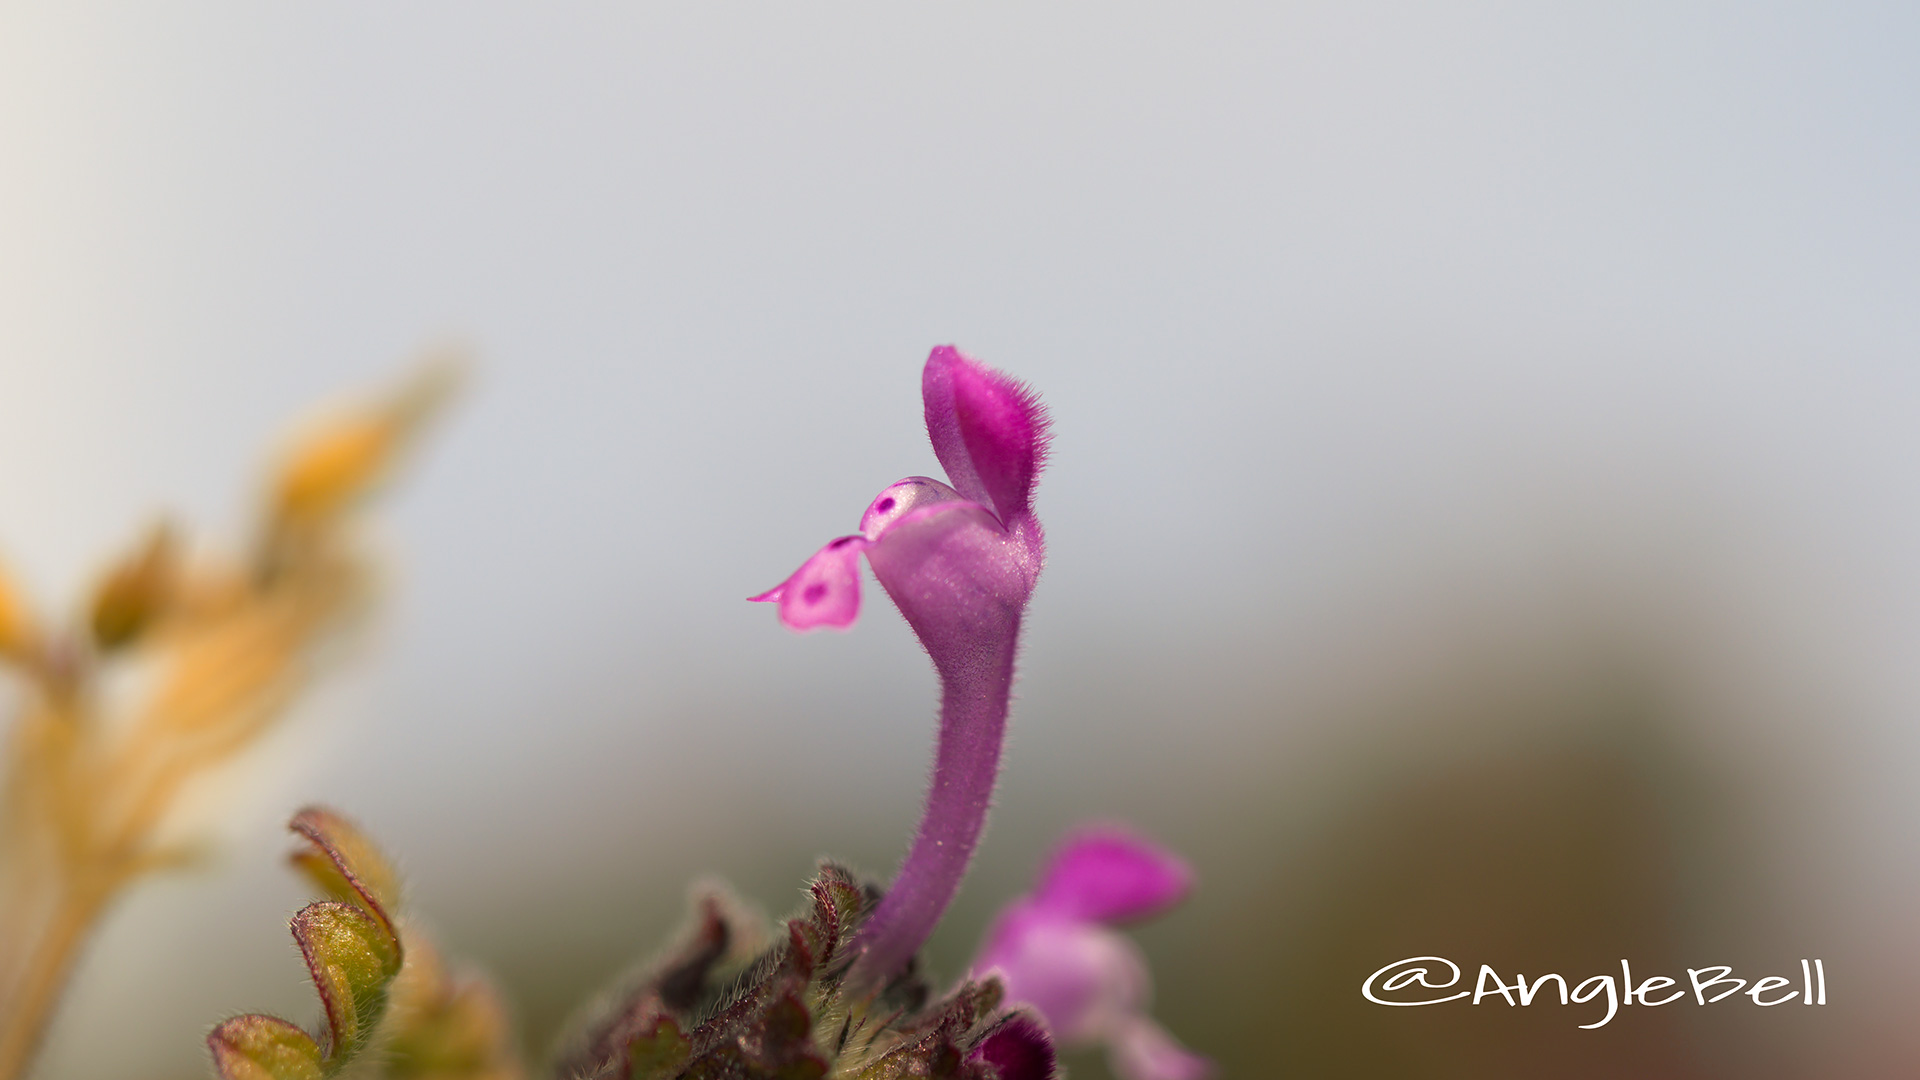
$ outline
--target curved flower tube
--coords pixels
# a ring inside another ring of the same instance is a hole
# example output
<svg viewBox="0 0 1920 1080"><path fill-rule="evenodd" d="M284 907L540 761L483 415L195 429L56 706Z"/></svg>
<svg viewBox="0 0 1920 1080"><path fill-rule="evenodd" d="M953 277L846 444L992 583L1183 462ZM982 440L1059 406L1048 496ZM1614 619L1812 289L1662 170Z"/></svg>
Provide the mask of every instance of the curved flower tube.
<svg viewBox="0 0 1920 1080"><path fill-rule="evenodd" d="M950 483L918 476L903 479L878 494L862 517L859 533L832 540L781 585L752 600L777 603L781 623L794 630L850 627L859 614L861 554L928 652L942 685L942 707L933 775L920 828L898 875L856 943L859 954L850 977L858 981L882 981L900 972L924 943L958 888L982 829L998 770L1010 698L1021 618L1044 561L1043 533L1030 505L1049 439L1046 413L1031 389L947 346L933 349L923 371L923 399L929 436Z"/></svg>
<svg viewBox="0 0 1920 1080"><path fill-rule="evenodd" d="M1078 830L1061 845L1044 870L1037 890L1010 903L994 923L973 966L973 978L997 975L1006 986L1008 1002L1030 1006L1044 1015L1062 1047L1106 1044L1114 1073L1126 1080L1202 1080L1212 1074L1211 1062L1186 1050L1147 1015L1151 985L1145 959L1134 944L1111 927L1159 914L1182 900L1191 889L1193 873L1177 855L1113 825Z"/></svg>

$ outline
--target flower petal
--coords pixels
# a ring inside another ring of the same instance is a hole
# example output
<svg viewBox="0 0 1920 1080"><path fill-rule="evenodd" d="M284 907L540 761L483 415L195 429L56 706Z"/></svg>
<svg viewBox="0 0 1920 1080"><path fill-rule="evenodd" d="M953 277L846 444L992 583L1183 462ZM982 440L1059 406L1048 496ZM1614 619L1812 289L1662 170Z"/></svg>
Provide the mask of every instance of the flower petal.
<svg viewBox="0 0 1920 1080"><path fill-rule="evenodd" d="M1118 826L1094 826L1077 831L1054 853L1045 870L1033 901L1044 909L1068 917L1112 923L1149 917L1181 901L1191 889L1194 875L1186 862L1172 852Z"/></svg>
<svg viewBox="0 0 1920 1080"><path fill-rule="evenodd" d="M985 663L1011 663L1011 647L1030 589L1026 549L1011 539L1001 524L984 506L957 498L919 506L889 523L865 550L878 579L904 615L942 673Z"/></svg>
<svg viewBox="0 0 1920 1080"><path fill-rule="evenodd" d="M780 621L791 630L804 631L824 626L840 629L849 628L856 620L860 604L859 553L869 545L867 539L858 535L841 537L824 546L783 583L771 590L749 599L753 602L777 602Z"/></svg>
<svg viewBox="0 0 1920 1080"><path fill-rule="evenodd" d="M912 511L925 506L962 498L953 488L937 480L920 476L911 476L895 483L877 495L861 518L860 531L868 540L876 540L897 521Z"/></svg>
<svg viewBox="0 0 1920 1080"><path fill-rule="evenodd" d="M1033 487L1045 460L1049 425L1047 415L1034 392L1019 382L969 358L950 345L934 348L923 371L923 399L927 426L933 447L954 488L964 497L988 506L1010 529L1029 514Z"/></svg>
<svg viewBox="0 0 1920 1080"><path fill-rule="evenodd" d="M1211 1062L1184 1049L1146 1015L1152 990L1145 956L1132 941L1106 924L1114 920L1145 914L1178 900L1189 890L1193 877L1185 863L1172 853L1119 826L1083 827L1070 835L1046 866L1039 891L1008 904L991 928L971 970L973 979L996 976L1005 984L1007 1001L1040 1011L1063 1049L1105 1043L1113 1071L1124 1080L1203 1080L1212 1073Z"/></svg>
<svg viewBox="0 0 1920 1080"><path fill-rule="evenodd" d="M1114 1072L1124 1080L1203 1080L1213 1074L1212 1061L1185 1049L1166 1031L1146 1016L1136 1016L1111 1043L1110 1062Z"/></svg>
<svg viewBox="0 0 1920 1080"><path fill-rule="evenodd" d="M1042 1013L1063 1045L1080 1045L1109 1040L1145 1009L1150 992L1150 979L1144 958L1136 946L1122 935L1097 924L1057 917L1031 909L1005 917L992 933L993 946L983 954L973 970L977 978L994 972L1004 982L1008 1003L1027 1005Z"/></svg>
<svg viewBox="0 0 1920 1080"><path fill-rule="evenodd" d="M969 1056L990 1064L1000 1080L1051 1080L1055 1075L1055 1054L1051 1039L1044 1027L1026 1015L1017 1015L990 1033Z"/></svg>
<svg viewBox="0 0 1920 1080"><path fill-rule="evenodd" d="M1048 915L1034 905L1030 898L1023 897L1005 907L990 927L983 944L972 965L972 977L983 978L990 972L997 970L1007 973L1017 970L1020 954L1028 934L1049 920Z"/></svg>

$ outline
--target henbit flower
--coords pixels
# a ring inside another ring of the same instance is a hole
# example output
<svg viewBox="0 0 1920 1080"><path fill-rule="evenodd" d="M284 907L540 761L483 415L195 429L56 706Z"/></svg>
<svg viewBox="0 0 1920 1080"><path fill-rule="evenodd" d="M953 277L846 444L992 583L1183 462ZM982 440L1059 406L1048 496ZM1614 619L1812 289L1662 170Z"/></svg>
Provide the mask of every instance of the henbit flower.
<svg viewBox="0 0 1920 1080"><path fill-rule="evenodd" d="M1043 535L1030 504L1049 438L1047 414L1030 388L947 347L938 347L925 362L922 385L926 423L933 448L952 485L925 477L908 477L883 490L864 512L858 533L829 542L781 585L752 600L778 603L780 620L791 629L849 628L859 614L861 554L927 651L942 683L942 705L934 770L919 831L898 875L856 944L855 982L881 982L900 972L924 943L959 886L981 832L999 766L1021 619L1043 563Z"/></svg>
<svg viewBox="0 0 1920 1080"><path fill-rule="evenodd" d="M1111 927L1161 913L1188 895L1194 876L1180 857L1117 826L1096 826L1075 831L1050 859L1035 892L1012 902L997 919L972 967L974 979L996 974L1005 983L1008 1003L1029 1005L1045 1016L1059 1045L1069 1047L1106 1044L1113 1071L1125 1080L1199 1080L1212 1074L1211 1062L1186 1050L1148 1016L1150 981L1145 959L1135 945Z"/></svg>

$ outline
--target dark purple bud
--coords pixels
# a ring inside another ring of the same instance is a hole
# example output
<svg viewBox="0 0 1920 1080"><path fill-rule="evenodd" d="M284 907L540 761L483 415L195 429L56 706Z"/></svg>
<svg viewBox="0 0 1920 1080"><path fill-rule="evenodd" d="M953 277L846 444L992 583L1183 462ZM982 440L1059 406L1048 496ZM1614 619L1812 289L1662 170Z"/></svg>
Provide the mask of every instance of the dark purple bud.
<svg viewBox="0 0 1920 1080"><path fill-rule="evenodd" d="M1052 1040L1043 1026L1028 1016L1017 1014L990 1034L973 1052L972 1058L992 1066L999 1080L1051 1080L1055 1075L1055 1056Z"/></svg>

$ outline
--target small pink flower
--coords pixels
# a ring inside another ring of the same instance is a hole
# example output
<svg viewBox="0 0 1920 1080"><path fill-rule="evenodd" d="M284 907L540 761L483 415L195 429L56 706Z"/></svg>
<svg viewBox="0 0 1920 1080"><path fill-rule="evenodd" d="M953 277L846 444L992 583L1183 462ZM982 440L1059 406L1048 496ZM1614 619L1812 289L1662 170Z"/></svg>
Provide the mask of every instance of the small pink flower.
<svg viewBox="0 0 1920 1080"><path fill-rule="evenodd" d="M790 629L847 628L857 619L860 605L860 558L862 554L927 651L942 683L942 707L934 770L920 829L898 875L858 938L854 981L883 981L902 971L927 938L956 891L979 838L999 767L1021 620L1044 561L1043 531L1032 510L1032 494L1048 448L1048 418L1033 392L1009 377L968 358L952 347L934 348L922 372L923 403L929 438L950 482L912 475L878 494L861 518L859 533L830 541L778 587L750 599L777 603L780 620Z"/></svg>
<svg viewBox="0 0 1920 1080"><path fill-rule="evenodd" d="M945 346L933 350L922 373L925 418L933 448L953 484L922 476L909 476L877 494L862 517L858 533L831 540L782 584L750 600L777 603L781 622L791 629L850 628L857 618L861 600L859 558L864 552L879 579L939 664L962 659L952 652L984 639L1012 638L1043 561L1043 535L1031 508L1032 491L1045 460L1048 420L1034 393L1015 381Z"/></svg>
<svg viewBox="0 0 1920 1080"><path fill-rule="evenodd" d="M1187 864L1173 853L1115 826L1083 828L1070 835L1049 861L1036 891L1013 902L998 917L972 967L976 978L996 973L1007 987L1009 1003L1028 1005L1043 1014L1062 1047L1106 1044L1112 1069L1125 1080L1199 1080L1212 1074L1211 1062L1186 1050L1147 1015L1152 987L1145 960L1138 947L1112 927L1161 913L1186 897L1194 880Z"/></svg>

